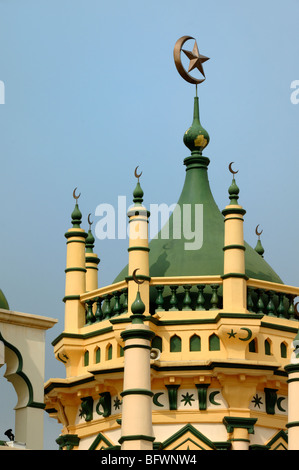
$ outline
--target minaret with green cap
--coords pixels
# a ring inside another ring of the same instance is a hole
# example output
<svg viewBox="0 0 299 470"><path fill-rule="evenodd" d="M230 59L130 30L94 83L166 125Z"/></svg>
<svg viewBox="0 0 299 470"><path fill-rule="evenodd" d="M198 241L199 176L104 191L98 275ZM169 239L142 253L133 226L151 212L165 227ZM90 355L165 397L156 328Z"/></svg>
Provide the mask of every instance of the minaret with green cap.
<svg viewBox="0 0 299 470"><path fill-rule="evenodd" d="M86 240L85 260L86 268L86 290L87 292L95 290L98 288L98 264L100 263L100 259L98 258L97 254L93 252L94 245L95 241L91 228L92 223L90 219L90 213L88 217L89 228Z"/></svg>
<svg viewBox="0 0 299 470"><path fill-rule="evenodd" d="M130 316L131 322L127 328L120 334L124 342L124 376L122 398L122 414L121 437L118 442L121 444L121 450L152 450L154 438L152 426L152 399L153 393L151 389L150 361L151 341L155 334L144 322L145 318L145 313L150 314L141 297L139 289L141 285L139 280L138 287L135 299L131 306L132 315Z"/></svg>
<svg viewBox="0 0 299 470"><path fill-rule="evenodd" d="M144 281L140 286L141 294L147 309L149 309L149 262L148 223L149 213L143 204L143 191L141 187L139 179L141 175L137 173L138 166L135 170L135 176L137 179L137 183L133 193L133 204L129 209L127 213L129 220L129 236L128 259L129 257L127 278L128 282L128 305L131 306L136 296L137 290L137 284L134 282L133 275L138 269L138 278Z"/></svg>
<svg viewBox="0 0 299 470"><path fill-rule="evenodd" d="M230 202L222 212L224 216L224 260L223 287L223 311L232 313L234 312L243 313L247 312L247 296L245 268L245 249L243 229L244 216L246 212L238 203L239 195L239 189L235 180L235 173L232 169L232 163L228 166L233 175L233 179L228 191Z"/></svg>
<svg viewBox="0 0 299 470"><path fill-rule="evenodd" d="M67 240L67 248L66 267L65 271L66 275L65 288L65 295L64 299L65 305L65 332L75 332L85 324L85 310L84 306L80 301L80 295L86 292L86 278L85 255L85 242L87 235L85 231L81 227L82 215L78 205L78 199L81 195L77 196L74 189L73 196L76 200L75 207L71 216L72 227L65 233L65 237Z"/></svg>

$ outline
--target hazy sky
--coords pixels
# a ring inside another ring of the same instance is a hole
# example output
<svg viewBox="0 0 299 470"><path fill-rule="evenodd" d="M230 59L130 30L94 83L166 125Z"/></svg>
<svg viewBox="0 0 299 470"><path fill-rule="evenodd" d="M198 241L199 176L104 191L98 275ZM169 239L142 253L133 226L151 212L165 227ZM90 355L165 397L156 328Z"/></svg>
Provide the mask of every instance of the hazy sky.
<svg viewBox="0 0 299 470"><path fill-rule="evenodd" d="M126 196L129 206L135 185L134 168L139 164L145 204L177 202L185 177L184 157L190 155L181 138L192 122L194 87L180 77L174 66L173 47L179 37L187 34L196 38L200 53L211 58L204 65L206 80L199 88L201 123L210 134L210 143L203 153L210 158L209 177L214 197L221 210L228 202L227 190L231 180L227 165L232 161L238 170L237 181L240 191L240 202L247 211L245 218L245 240L254 247L256 243L255 226L260 223L265 258L286 284L299 286L298 250L299 226L298 215L299 97L294 86L299 88L299 0L252 0L248 2L237 0L151 0L117 0L106 2L99 0L0 0L0 79L4 89L5 104L0 104L0 147L1 169L0 202L1 220L0 243L0 286L13 310L52 317L59 320L58 325L47 333L47 356L45 378L64 376L64 367L54 359L51 343L63 330L66 241L63 235L70 226L70 215L74 207L73 188L78 187L84 228L88 229L87 214L97 223L96 208L101 202L117 206L118 196ZM100 259L99 286L109 285L127 262L127 240L96 240L96 250ZM62 427L45 416L45 448L57 448L55 441ZM13 425L11 416L1 409L0 440L5 438L3 432ZM4 389L6 394L13 387L6 382Z"/></svg>

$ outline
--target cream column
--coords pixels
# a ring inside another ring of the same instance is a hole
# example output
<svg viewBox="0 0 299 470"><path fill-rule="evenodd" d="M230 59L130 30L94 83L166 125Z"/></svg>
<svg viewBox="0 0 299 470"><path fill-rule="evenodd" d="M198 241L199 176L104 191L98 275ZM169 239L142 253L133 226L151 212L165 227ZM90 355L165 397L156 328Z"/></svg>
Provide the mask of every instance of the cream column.
<svg viewBox="0 0 299 470"><path fill-rule="evenodd" d="M299 341L299 331L292 344L294 350L291 357L291 364L287 365L285 369L288 374L288 421L287 425L288 433L288 450L299 450L299 383L299 358L296 353L298 351Z"/></svg>
<svg viewBox="0 0 299 470"><path fill-rule="evenodd" d="M231 202L223 211L225 227L224 232L224 262L223 287L223 310L231 313L235 312L242 313L247 312L247 293L245 269L245 250L243 228L243 215L247 212L238 203L238 196L239 190L234 178L229 189L230 198Z"/></svg>
<svg viewBox="0 0 299 470"><path fill-rule="evenodd" d="M152 425L152 398L150 370L150 359L151 341L155 334L145 325L143 321L145 317L143 314L146 310L145 304L142 301L138 290L135 300L131 306L131 314L132 323L120 334L125 343L124 350L124 376L123 391L120 395L123 397L122 408L122 417L121 438L118 440L121 445L121 450L152 450L154 439Z"/></svg>
<svg viewBox="0 0 299 470"><path fill-rule="evenodd" d="M224 417L223 422L226 425L227 431L230 435L229 439L232 445L232 450L249 450L249 446L250 442L249 435L254 433L254 425L258 419L253 418L231 417Z"/></svg>
<svg viewBox="0 0 299 470"><path fill-rule="evenodd" d="M140 185L138 176L138 181L135 189L133 193L133 200L134 204L129 209L127 214L129 218L129 244L128 251L129 255L128 270L128 307L130 312L130 307L136 298L137 290L140 289L141 296L148 312L149 312L149 255L148 232L148 220L150 213L142 204L143 200L143 191ZM133 275L143 283L140 285L134 282Z"/></svg>
<svg viewBox="0 0 299 470"><path fill-rule="evenodd" d="M85 324L85 307L80 301L80 295L86 292L86 278L85 255L85 242L87 235L85 231L80 227L82 215L76 202L75 208L72 214L72 223L73 227L66 232L65 236L67 240L67 248L66 267L65 271L66 275L65 286L65 295L64 299L65 305L65 332L75 332Z"/></svg>

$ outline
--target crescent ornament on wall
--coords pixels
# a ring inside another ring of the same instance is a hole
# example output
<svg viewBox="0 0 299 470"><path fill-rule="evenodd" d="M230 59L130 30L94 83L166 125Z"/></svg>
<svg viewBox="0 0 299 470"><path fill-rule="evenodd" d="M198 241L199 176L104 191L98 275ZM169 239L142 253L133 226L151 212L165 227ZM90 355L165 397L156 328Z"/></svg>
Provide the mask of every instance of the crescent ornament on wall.
<svg viewBox="0 0 299 470"><path fill-rule="evenodd" d="M281 397L277 399L277 406L280 411L285 412L287 411L281 406L282 401L285 400L285 397Z"/></svg>
<svg viewBox="0 0 299 470"><path fill-rule="evenodd" d="M209 400L211 404L219 406L220 404L221 403L217 403L215 400L215 396L221 392L217 391L213 391L215 392L211 392L209 396Z"/></svg>
<svg viewBox="0 0 299 470"><path fill-rule="evenodd" d="M246 328L244 327L239 329L247 331L248 334L247 335L245 338L238 338L242 341L249 341L251 339L252 335L252 331L248 328Z"/></svg>
<svg viewBox="0 0 299 470"><path fill-rule="evenodd" d="M153 402L156 406L163 407L164 407L164 405L158 401L158 399L162 394L163 396L164 392L159 392L155 394L154 394L153 398Z"/></svg>
<svg viewBox="0 0 299 470"><path fill-rule="evenodd" d="M137 276L136 278L136 272L140 269L138 268L134 270L132 274L133 279L135 282L135 283L140 285L141 284L145 281L143 280L138 280Z"/></svg>

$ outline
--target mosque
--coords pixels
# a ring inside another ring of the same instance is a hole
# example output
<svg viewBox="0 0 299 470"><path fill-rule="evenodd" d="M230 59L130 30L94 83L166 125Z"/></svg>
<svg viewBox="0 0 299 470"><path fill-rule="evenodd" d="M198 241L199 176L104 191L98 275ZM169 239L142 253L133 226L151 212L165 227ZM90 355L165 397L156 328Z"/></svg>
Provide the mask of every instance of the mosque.
<svg viewBox="0 0 299 470"><path fill-rule="evenodd" d="M148 230L150 215L145 203L140 174L135 169L136 185L127 215L129 228L128 263L110 286L98 286L99 256L94 252L95 240L90 223L87 232L82 227L82 217L76 192L70 227L66 232L65 307L64 329L53 342L55 358L65 365L65 378L52 378L44 384L45 411L61 424L61 433L56 440L61 450L288 450L299 449L299 408L296 396L299 392L299 366L295 348L299 344L298 317L295 300L299 293L299 288L286 285L266 261L259 233L256 248L251 247L244 239L243 227L246 217L233 164L228 165L232 181L222 208L218 208L211 192L208 175L209 158L205 155L210 136L202 126L199 111L199 99L196 93L190 115L191 125L182 138L189 154L184 160L185 180L176 208L157 237L149 241ZM194 245L184 235L184 211L187 207L191 225L199 237ZM194 46L193 57L199 68L205 60ZM168 238L161 236L167 227Z"/></svg>

